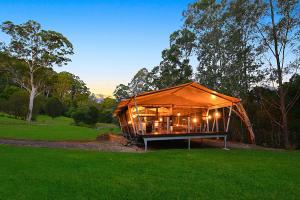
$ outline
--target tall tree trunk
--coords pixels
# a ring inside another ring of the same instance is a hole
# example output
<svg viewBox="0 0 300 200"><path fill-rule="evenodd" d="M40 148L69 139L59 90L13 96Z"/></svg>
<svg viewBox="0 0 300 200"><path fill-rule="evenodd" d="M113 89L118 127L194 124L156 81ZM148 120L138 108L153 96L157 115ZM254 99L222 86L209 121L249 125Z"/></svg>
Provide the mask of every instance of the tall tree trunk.
<svg viewBox="0 0 300 200"><path fill-rule="evenodd" d="M31 122L32 118L33 111L34 101L36 95L37 89L34 84L34 74L32 68L30 68L30 81L31 87L29 99L29 104L28 108L27 121L30 122Z"/></svg>
<svg viewBox="0 0 300 200"><path fill-rule="evenodd" d="M272 2L272 0L269 0L270 7L271 11L272 23L272 27L274 43L276 63L277 70L278 90L280 101L281 122L281 132L284 143L284 145L287 149L289 146L288 129L287 120L287 116L285 100L285 94L283 86L283 82L282 71L279 54L278 45L278 37L276 29L275 21L274 16L274 10Z"/></svg>
<svg viewBox="0 0 300 200"><path fill-rule="evenodd" d="M29 105L28 110L27 121L30 122L31 122L32 118L33 111L34 101L36 94L36 88L34 87L33 86L30 92Z"/></svg>

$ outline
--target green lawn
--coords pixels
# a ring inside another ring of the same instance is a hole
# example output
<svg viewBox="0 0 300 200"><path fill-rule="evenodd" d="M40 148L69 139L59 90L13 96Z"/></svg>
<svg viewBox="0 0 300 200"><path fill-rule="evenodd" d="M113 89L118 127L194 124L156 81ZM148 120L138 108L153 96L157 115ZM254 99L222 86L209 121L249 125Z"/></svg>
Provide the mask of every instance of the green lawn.
<svg viewBox="0 0 300 200"><path fill-rule="evenodd" d="M293 151L289 152L246 150L235 150L227 151L219 149L179 150L173 150L144 153L115 153L88 151L2 146L0 144L0 199L35 199L39 200L46 199L68 199L72 200L79 199L290 199L299 199L300 193L300 152Z"/></svg>
<svg viewBox="0 0 300 200"><path fill-rule="evenodd" d="M51 117L45 116L38 116L37 120L30 124L25 121L17 119L9 118L5 116L0 116L0 138L20 139L43 140L55 141L72 140L95 140L96 137L101 134L111 132L119 132L119 129L115 126L107 124L99 124L98 130L96 129L85 127L81 127L73 125L73 121L71 118L61 117L56 118L52 119Z"/></svg>

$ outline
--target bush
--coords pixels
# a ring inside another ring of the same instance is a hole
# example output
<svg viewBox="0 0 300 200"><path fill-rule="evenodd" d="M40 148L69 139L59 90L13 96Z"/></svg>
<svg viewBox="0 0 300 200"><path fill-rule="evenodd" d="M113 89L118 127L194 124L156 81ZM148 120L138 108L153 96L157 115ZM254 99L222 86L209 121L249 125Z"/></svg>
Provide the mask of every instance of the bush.
<svg viewBox="0 0 300 200"><path fill-rule="evenodd" d="M65 112L64 115L66 117L70 117L70 119L75 111L76 113L77 108L74 106L69 106L71 107L67 107Z"/></svg>
<svg viewBox="0 0 300 200"><path fill-rule="evenodd" d="M86 108L78 108L77 110L73 111L72 116L73 119L76 125L79 125L80 123L85 121L87 113Z"/></svg>
<svg viewBox="0 0 300 200"><path fill-rule="evenodd" d="M19 118L25 119L27 115L28 111L29 97L27 92L23 91L18 91L14 93L9 97L9 98L6 105L6 109L5 107L7 113L16 117L21 117Z"/></svg>
<svg viewBox="0 0 300 200"><path fill-rule="evenodd" d="M0 112L7 112L7 106L8 100L5 99L0 97Z"/></svg>
<svg viewBox="0 0 300 200"><path fill-rule="evenodd" d="M9 99L9 97L13 94L17 92L22 92L23 90L16 86L11 85L7 85L0 94L0 98Z"/></svg>
<svg viewBox="0 0 300 200"><path fill-rule="evenodd" d="M88 113L88 120L87 124L96 124L98 120L99 112L99 111L95 106L91 106L90 108L89 106Z"/></svg>
<svg viewBox="0 0 300 200"><path fill-rule="evenodd" d="M74 113L73 111L72 117L77 125L80 125L80 123L83 123L91 125L95 125L97 123L98 119L99 112L97 108L93 106L89 106L91 107L86 107L78 108Z"/></svg>
<svg viewBox="0 0 300 200"><path fill-rule="evenodd" d="M63 113L64 112L64 108L63 104L59 101L59 99L52 97L54 98L49 98L46 103L45 106L45 113L50 116L54 118L55 117L61 116Z"/></svg>
<svg viewBox="0 0 300 200"><path fill-rule="evenodd" d="M98 121L102 123L113 123L114 119L112 115L112 112L114 111L110 110L101 110L99 114Z"/></svg>

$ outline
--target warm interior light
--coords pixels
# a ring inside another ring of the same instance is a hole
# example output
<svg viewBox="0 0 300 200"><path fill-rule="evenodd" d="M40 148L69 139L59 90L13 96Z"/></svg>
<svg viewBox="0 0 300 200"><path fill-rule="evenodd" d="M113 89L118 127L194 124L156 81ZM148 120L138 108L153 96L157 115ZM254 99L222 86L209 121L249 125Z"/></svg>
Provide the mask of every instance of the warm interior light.
<svg viewBox="0 0 300 200"><path fill-rule="evenodd" d="M214 99L216 99L216 95L212 94L211 93L211 98Z"/></svg>
<svg viewBox="0 0 300 200"><path fill-rule="evenodd" d="M131 124L133 122L129 121L128 120L128 124Z"/></svg>
<svg viewBox="0 0 300 200"><path fill-rule="evenodd" d="M136 118L136 115L135 114L131 117Z"/></svg>
<svg viewBox="0 0 300 200"><path fill-rule="evenodd" d="M155 121L154 126L156 127L160 126L159 125L158 121Z"/></svg>
<svg viewBox="0 0 300 200"><path fill-rule="evenodd" d="M212 118L211 115L207 115L209 116L206 118L211 119Z"/></svg>
<svg viewBox="0 0 300 200"><path fill-rule="evenodd" d="M215 112L214 115L217 119L218 118L221 116L219 112Z"/></svg>
<svg viewBox="0 0 300 200"><path fill-rule="evenodd" d="M197 123L197 118L193 118L193 122L196 123Z"/></svg>
<svg viewBox="0 0 300 200"><path fill-rule="evenodd" d="M182 114L178 113L177 112L177 116L180 116Z"/></svg>
<svg viewBox="0 0 300 200"><path fill-rule="evenodd" d="M176 127L180 126L178 125L180 124L176 124Z"/></svg>
<svg viewBox="0 0 300 200"><path fill-rule="evenodd" d="M163 118L159 118L159 121L162 122L163 120Z"/></svg>

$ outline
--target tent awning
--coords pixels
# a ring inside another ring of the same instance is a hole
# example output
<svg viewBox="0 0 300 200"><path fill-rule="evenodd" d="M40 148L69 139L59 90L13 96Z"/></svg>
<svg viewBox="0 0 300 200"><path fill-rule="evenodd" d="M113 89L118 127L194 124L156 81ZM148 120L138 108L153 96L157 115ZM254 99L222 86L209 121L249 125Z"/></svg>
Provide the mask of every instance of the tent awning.
<svg viewBox="0 0 300 200"><path fill-rule="evenodd" d="M222 94L207 88L195 82L184 84L177 86L155 91L147 92L137 95L135 100L138 106L157 105L166 106L170 105L175 106L200 107L207 108L213 108L230 106L241 101L240 99ZM116 114L126 107L130 106L134 106L134 97L121 101L116 109L114 113Z"/></svg>

